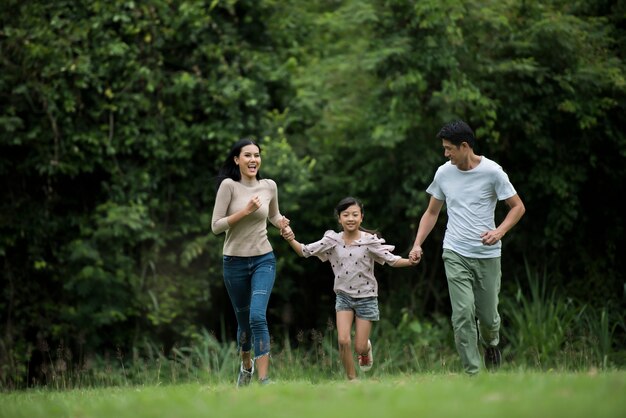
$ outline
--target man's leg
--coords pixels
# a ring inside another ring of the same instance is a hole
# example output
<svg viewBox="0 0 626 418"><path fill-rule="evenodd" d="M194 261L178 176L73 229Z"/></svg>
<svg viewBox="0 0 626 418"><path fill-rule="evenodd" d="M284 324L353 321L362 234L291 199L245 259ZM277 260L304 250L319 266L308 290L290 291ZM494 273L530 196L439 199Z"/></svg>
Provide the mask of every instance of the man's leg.
<svg viewBox="0 0 626 418"><path fill-rule="evenodd" d="M476 313L478 320L479 334L481 343L486 350L485 365L490 368L495 368L499 367L501 360L501 356L497 346L499 342L499 333L501 322L500 316L498 312L499 295L501 284L501 266L500 257L495 258L476 260L478 264L476 272L475 301L476 309Z"/></svg>
<svg viewBox="0 0 626 418"><path fill-rule="evenodd" d="M445 248L442 256L446 273L452 310L452 321L455 337L455 343L465 372L470 375L478 373L480 369L481 358L477 344L477 330L476 326L473 288L474 278L471 272L471 267L465 258Z"/></svg>

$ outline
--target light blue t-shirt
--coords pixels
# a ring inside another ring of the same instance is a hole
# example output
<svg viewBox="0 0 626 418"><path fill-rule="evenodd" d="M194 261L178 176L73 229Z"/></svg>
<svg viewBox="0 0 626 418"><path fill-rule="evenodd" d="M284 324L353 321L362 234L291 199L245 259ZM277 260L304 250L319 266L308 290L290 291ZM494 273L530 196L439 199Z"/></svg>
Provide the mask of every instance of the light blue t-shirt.
<svg viewBox="0 0 626 418"><path fill-rule="evenodd" d="M480 162L475 168L465 171L459 169L448 161L439 167L435 174L433 182L429 186L426 191L435 198L445 202L447 210L448 220L442 248L452 250L466 257L479 258L492 258L501 256L501 240L494 245L490 246L483 244L480 236L483 232L495 229L495 222L494 218L496 205L498 200L505 200L515 195L516 191L501 166L482 155Z"/></svg>

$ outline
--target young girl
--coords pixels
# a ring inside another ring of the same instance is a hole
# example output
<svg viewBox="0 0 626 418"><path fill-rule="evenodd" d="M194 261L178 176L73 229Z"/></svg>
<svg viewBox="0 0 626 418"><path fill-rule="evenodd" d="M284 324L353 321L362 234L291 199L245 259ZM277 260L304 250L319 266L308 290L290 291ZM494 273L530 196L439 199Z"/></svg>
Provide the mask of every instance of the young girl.
<svg viewBox="0 0 626 418"><path fill-rule="evenodd" d="M353 197L346 197L339 202L335 210L342 232L326 231L322 239L311 244L302 244L295 240L295 235L289 225L280 232L300 257L316 256L323 261L330 261L335 276L334 283L334 290L336 294L336 320L340 355L348 380L356 380L356 372L351 349L351 331L354 320L356 328L355 339L355 350L358 356L359 364L362 371L369 371L373 364L372 346L369 337L373 321L379 320L378 297L378 286L374 273L374 262L381 264L386 263L394 267L407 267L420 263L392 254L394 246L388 245L372 231L360 227L364 217L363 204Z"/></svg>

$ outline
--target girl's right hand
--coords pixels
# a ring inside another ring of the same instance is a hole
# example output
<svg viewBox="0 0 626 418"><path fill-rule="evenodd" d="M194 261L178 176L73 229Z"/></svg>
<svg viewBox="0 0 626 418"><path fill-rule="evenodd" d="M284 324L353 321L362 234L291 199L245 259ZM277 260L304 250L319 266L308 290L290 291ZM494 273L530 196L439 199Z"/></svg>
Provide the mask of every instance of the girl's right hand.
<svg viewBox="0 0 626 418"><path fill-rule="evenodd" d="M422 250L421 246L416 246L410 251L409 255L409 259L414 262L418 262L416 264L420 262L423 254L423 250Z"/></svg>

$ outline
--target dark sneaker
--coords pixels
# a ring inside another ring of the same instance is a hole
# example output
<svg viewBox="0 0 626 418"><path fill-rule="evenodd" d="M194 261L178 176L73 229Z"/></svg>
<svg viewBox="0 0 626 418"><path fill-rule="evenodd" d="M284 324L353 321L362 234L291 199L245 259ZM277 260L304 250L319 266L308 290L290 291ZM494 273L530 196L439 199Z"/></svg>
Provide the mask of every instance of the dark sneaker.
<svg viewBox="0 0 626 418"><path fill-rule="evenodd" d="M242 362L241 364L239 373L237 381L237 387L241 387L249 385L251 381L254 370L254 365L249 369L245 369Z"/></svg>
<svg viewBox="0 0 626 418"><path fill-rule="evenodd" d="M373 355L372 346L370 340L368 340L368 353L364 355L359 355L358 358L360 369L365 372L370 370L373 364L374 358L373 360Z"/></svg>
<svg viewBox="0 0 626 418"><path fill-rule="evenodd" d="M501 353L497 346L489 346L485 348L484 357L485 366L489 370L496 370L500 367L501 363Z"/></svg>
<svg viewBox="0 0 626 418"><path fill-rule="evenodd" d="M271 385L275 383L268 377L266 377L264 378L259 380L259 384L264 386L265 385Z"/></svg>

